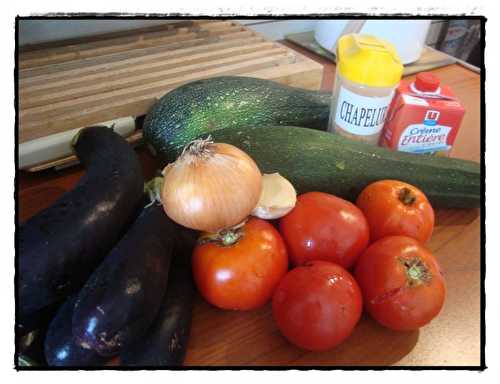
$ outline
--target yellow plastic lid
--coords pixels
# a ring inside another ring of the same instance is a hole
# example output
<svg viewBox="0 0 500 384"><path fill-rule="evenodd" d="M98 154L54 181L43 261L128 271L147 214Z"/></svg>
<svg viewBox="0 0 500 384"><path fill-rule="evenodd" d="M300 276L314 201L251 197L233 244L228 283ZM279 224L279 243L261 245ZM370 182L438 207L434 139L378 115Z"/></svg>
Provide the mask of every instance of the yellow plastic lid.
<svg viewBox="0 0 500 384"><path fill-rule="evenodd" d="M349 34L341 37L337 43L337 69L342 76L353 82L369 86L378 87L392 87L399 83L403 70L403 66L395 48L392 44L386 41L370 35L356 34Z"/></svg>

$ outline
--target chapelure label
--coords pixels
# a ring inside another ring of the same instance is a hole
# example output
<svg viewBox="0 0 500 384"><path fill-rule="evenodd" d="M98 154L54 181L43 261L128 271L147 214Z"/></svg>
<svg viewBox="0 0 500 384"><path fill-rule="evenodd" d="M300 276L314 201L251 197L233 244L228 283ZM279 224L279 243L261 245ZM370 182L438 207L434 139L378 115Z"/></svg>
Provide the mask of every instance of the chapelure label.
<svg viewBox="0 0 500 384"><path fill-rule="evenodd" d="M348 132L358 135L372 135L378 133L383 127L386 117L388 108L392 98L392 94L384 97L369 97L356 94L341 86L339 94L339 98L336 111L335 121L336 125Z"/></svg>

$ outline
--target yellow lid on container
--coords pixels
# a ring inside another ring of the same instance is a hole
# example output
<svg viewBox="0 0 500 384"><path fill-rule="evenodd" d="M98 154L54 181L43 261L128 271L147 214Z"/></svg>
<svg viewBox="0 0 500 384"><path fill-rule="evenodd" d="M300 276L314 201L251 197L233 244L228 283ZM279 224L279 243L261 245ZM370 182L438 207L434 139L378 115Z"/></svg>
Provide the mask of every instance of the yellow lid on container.
<svg viewBox="0 0 500 384"><path fill-rule="evenodd" d="M356 34L349 34L341 37L337 43L337 69L342 76L353 82L375 87L392 87L399 83L402 75L403 69L400 58L394 46L390 43L386 41L370 35Z"/></svg>

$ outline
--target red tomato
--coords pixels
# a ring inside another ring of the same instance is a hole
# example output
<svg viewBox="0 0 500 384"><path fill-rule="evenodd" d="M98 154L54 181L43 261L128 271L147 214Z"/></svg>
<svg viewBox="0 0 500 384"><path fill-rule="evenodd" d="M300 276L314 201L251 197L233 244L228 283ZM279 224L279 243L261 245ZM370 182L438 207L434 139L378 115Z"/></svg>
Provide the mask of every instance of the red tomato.
<svg viewBox="0 0 500 384"><path fill-rule="evenodd" d="M293 265L299 265L311 260L324 260L337 263L344 267L348 268L354 264L357 258L367 247L369 240L369 231L367 222L361 210L352 203L327 193L317 192L310 192L298 196L296 205L292 211L280 220L280 231L283 236Z"/></svg>
<svg viewBox="0 0 500 384"><path fill-rule="evenodd" d="M370 239L372 242L386 236L399 235L408 236L416 239L422 242L428 241L432 234L434 226L434 212L432 207L424 193L417 188L409 184L395 180L380 180L369 185L364 189L358 197L356 203L365 215L369 224L370 232Z"/></svg>
<svg viewBox="0 0 500 384"><path fill-rule="evenodd" d="M223 309L248 310L257 308L265 304L271 297L277 284L286 273L288 268L288 258L285 245L278 231L266 221L255 218L251 218L236 234L242 236L231 245L226 245L216 242L211 242L197 245L194 250L192 262L193 276L201 295L211 304Z"/></svg>
<svg viewBox="0 0 500 384"><path fill-rule="evenodd" d="M432 253L414 239L403 236L391 236L379 240L372 244L358 260L355 270L355 276L362 290L366 308L373 318L386 327L396 330L412 330L420 328L431 321L440 311L443 305L445 296L445 283L438 264Z"/></svg>
<svg viewBox="0 0 500 384"><path fill-rule="evenodd" d="M362 296L357 283L348 271L336 264L324 261L311 261L293 269L281 280L273 296L272 306L273 316L282 334L292 343L307 350L320 351L332 348L340 343L350 335L360 318L362 311Z"/></svg>

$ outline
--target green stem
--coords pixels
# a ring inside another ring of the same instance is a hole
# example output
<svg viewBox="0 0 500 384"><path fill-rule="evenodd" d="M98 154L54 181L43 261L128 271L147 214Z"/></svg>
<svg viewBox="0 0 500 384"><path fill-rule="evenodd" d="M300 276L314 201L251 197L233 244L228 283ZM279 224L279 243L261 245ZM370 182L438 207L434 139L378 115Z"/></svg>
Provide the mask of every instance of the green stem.
<svg viewBox="0 0 500 384"><path fill-rule="evenodd" d="M400 261L404 266L406 270L408 285L413 286L421 284L425 284L429 283L432 278L432 274L426 264L417 256L410 259L401 258Z"/></svg>
<svg viewBox="0 0 500 384"><path fill-rule="evenodd" d="M161 198L161 193L164 180L164 178L162 177L154 177L154 178L144 184L144 192L147 193L149 198L150 198L150 203L145 207L148 207L156 203L156 204L160 204L162 203Z"/></svg>
<svg viewBox="0 0 500 384"><path fill-rule="evenodd" d="M71 141L71 146L74 147L75 147L77 143L82 132L82 129L80 129L73 137Z"/></svg>
<svg viewBox="0 0 500 384"><path fill-rule="evenodd" d="M206 234L198 240L198 244L214 243L220 246L230 246L235 244L243 237L244 233L244 227L246 220L241 223L235 226L228 229L222 230L218 233Z"/></svg>
<svg viewBox="0 0 500 384"><path fill-rule="evenodd" d="M240 231L231 231L231 230L221 234L221 239L222 245L227 246L233 245L233 244L237 242L241 235Z"/></svg>

